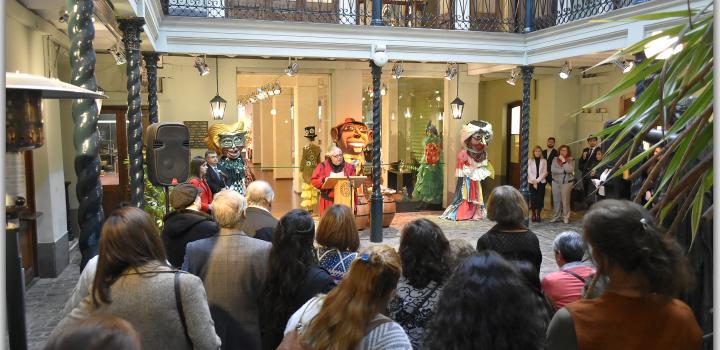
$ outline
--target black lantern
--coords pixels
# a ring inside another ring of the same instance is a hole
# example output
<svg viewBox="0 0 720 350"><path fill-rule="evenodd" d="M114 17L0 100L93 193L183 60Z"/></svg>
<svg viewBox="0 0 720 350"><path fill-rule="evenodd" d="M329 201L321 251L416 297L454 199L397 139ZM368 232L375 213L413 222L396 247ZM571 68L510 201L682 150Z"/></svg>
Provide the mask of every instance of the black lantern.
<svg viewBox="0 0 720 350"><path fill-rule="evenodd" d="M453 119L461 119L465 103L459 98L459 74L457 74L456 80L457 84L456 91L456 97L451 103L451 110Z"/></svg>
<svg viewBox="0 0 720 350"><path fill-rule="evenodd" d="M216 56L216 96L209 101L211 106L211 113L214 120L222 120L224 116L225 110L227 103L228 102L219 95L219 75L218 71L219 71L218 59Z"/></svg>

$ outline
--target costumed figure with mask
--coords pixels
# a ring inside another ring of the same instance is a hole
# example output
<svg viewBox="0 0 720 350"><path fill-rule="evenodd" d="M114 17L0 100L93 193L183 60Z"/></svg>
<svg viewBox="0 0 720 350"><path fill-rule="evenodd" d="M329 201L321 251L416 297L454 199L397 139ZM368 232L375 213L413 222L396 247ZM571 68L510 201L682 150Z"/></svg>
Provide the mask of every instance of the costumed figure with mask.
<svg viewBox="0 0 720 350"><path fill-rule="evenodd" d="M365 124L352 118L345 118L344 120L331 129L331 136L333 141L342 151L346 162L352 165L355 169L355 175L364 175L363 167L366 163L365 152L369 143L372 139L372 133Z"/></svg>
<svg viewBox="0 0 720 350"><path fill-rule="evenodd" d="M442 139L437 129L430 120L426 128L426 135L423 140L424 150L424 154L421 160L417 175L416 185L412 194L413 198L421 202L417 209L424 209L431 205L437 205L441 204L443 194L442 193L443 174L442 155Z"/></svg>
<svg viewBox="0 0 720 350"><path fill-rule="evenodd" d="M232 124L214 124L208 128L208 134L205 141L209 148L214 149L223 155L217 165L227 177L225 180L227 187L237 191L244 195L246 187L255 177L251 170L247 165L247 160L243 157L242 152L245 145L245 137L247 133L243 128L243 123L239 122Z"/></svg>
<svg viewBox="0 0 720 350"><path fill-rule="evenodd" d="M472 121L462 127L461 133L462 147L457 156L456 170L457 182L454 199L451 205L449 205L441 217L446 219L459 221L464 220L480 220L485 218L486 212L483 196L481 182L488 177L494 178L494 170L487 158L486 148L493 136L492 127L487 121Z"/></svg>
<svg viewBox="0 0 720 350"><path fill-rule="evenodd" d="M317 137L314 126L305 127L305 133L304 137L308 139L311 143L304 146L302 150L302 156L300 164L300 170L303 182L302 184L301 201L300 205L307 211L312 213L315 205L318 203L318 196L319 192L311 183L312 174L315 169L322 159L321 158L321 148L317 145L312 143L315 139Z"/></svg>
<svg viewBox="0 0 720 350"><path fill-rule="evenodd" d="M314 170L311 177L311 185L320 191L319 212L320 216L322 216L327 208L333 205L334 201L334 190L330 189L322 190L322 186L327 178L332 176L341 177L354 176L356 170L352 165L344 160L342 150L336 146L332 146L327 154L327 158L318 164Z"/></svg>

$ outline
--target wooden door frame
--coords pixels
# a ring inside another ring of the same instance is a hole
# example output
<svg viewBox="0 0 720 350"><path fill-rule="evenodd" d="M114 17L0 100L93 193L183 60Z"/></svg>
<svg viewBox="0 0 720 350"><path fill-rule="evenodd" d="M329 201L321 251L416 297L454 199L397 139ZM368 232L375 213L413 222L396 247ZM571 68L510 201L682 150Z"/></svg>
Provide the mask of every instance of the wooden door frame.
<svg viewBox="0 0 720 350"><path fill-rule="evenodd" d="M506 128L505 132L506 140L505 150L506 158L505 168L506 178L506 184L512 184L510 171L511 163L512 137L511 139L512 123L512 109L515 107L520 107L520 113L522 118L522 100L517 100L506 104ZM518 154L519 163L523 161L520 158L521 151L519 155Z"/></svg>
<svg viewBox="0 0 720 350"><path fill-rule="evenodd" d="M31 215L25 218L21 215L20 220L26 221L28 226L26 232L27 232L32 254L32 271L25 271L25 284L28 285L33 278L39 276L38 264L37 237L37 218L35 194L34 173L34 163L32 150L24 152L25 181L26 187L26 207ZM22 246L21 237L18 237L21 253L22 251ZM23 264L21 261L21 267Z"/></svg>

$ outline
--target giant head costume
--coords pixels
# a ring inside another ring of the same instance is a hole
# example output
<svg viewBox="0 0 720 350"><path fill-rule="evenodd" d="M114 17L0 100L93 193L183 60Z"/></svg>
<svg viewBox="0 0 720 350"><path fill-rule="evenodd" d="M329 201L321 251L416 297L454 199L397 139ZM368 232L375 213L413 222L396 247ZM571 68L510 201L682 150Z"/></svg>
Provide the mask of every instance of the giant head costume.
<svg viewBox="0 0 720 350"><path fill-rule="evenodd" d="M372 132L365 124L352 118L346 118L331 129L331 136L333 141L343 152L345 161L351 163L356 167L358 174L362 172L362 167L365 163L365 157L364 153L372 139Z"/></svg>
<svg viewBox="0 0 720 350"><path fill-rule="evenodd" d="M492 125L486 121L478 120L476 121L472 121L462 127L461 133L462 147L467 150L468 155L476 161L481 161L487 158L485 149L491 141L493 136Z"/></svg>
<svg viewBox="0 0 720 350"><path fill-rule="evenodd" d="M209 148L214 150L228 159L239 159L242 151L245 146L245 139L247 132L243 128L243 123L238 122L233 124L215 124L209 127L207 136L205 141Z"/></svg>

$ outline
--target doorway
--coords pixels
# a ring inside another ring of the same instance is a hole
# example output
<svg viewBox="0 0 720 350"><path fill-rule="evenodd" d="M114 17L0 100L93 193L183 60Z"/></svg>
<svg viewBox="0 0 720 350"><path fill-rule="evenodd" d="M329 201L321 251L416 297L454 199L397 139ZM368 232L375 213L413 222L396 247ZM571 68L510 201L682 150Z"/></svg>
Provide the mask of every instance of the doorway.
<svg viewBox="0 0 720 350"><path fill-rule="evenodd" d="M506 164L507 184L516 188L520 187L520 131L520 121L522 104L521 101L515 101L508 104L506 110L507 126L506 133L506 148L507 160Z"/></svg>

